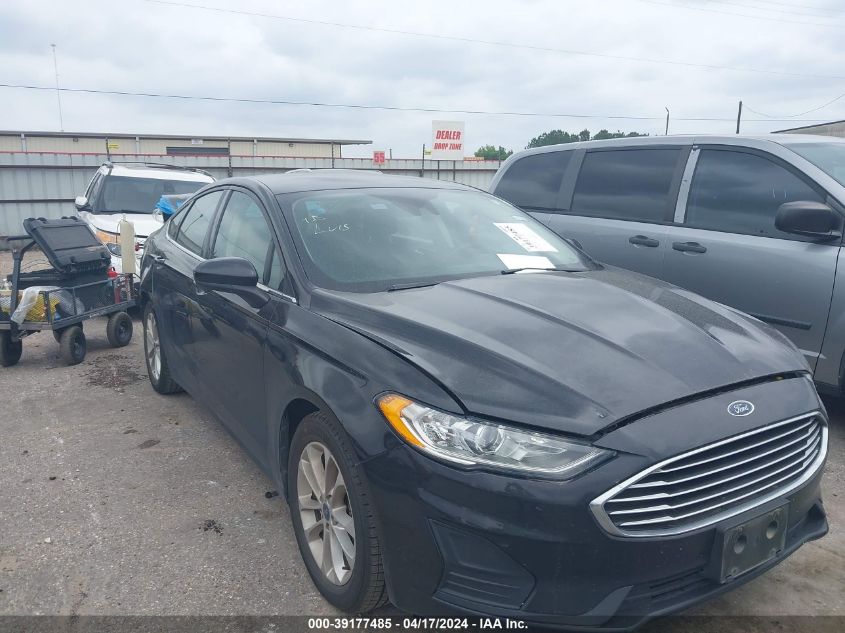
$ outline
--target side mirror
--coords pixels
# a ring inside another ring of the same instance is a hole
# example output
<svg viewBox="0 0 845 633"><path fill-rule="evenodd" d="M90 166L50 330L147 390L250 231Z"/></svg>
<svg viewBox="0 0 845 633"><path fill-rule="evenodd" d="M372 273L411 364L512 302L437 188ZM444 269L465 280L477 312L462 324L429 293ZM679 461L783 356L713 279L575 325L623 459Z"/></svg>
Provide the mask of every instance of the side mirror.
<svg viewBox="0 0 845 633"><path fill-rule="evenodd" d="M841 238L842 217L829 206L823 203L810 201L796 201L782 204L777 211L775 218L775 227L781 231L814 238L821 240L831 240Z"/></svg>
<svg viewBox="0 0 845 633"><path fill-rule="evenodd" d="M254 265L246 259L235 257L224 257L205 261L196 266L194 273L194 280L199 291L218 291L236 294L242 298L254 308L261 308L270 300L266 293L257 288L258 276Z"/></svg>
<svg viewBox="0 0 845 633"><path fill-rule="evenodd" d="M88 200L86 196L77 196L74 201L75 207L80 211L90 210L90 205Z"/></svg>

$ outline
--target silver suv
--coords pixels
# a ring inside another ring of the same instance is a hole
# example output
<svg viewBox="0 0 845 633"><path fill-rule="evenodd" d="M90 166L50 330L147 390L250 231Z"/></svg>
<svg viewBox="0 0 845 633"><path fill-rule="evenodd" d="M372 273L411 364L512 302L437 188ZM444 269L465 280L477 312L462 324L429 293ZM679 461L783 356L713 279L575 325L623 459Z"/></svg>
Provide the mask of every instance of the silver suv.
<svg viewBox="0 0 845 633"><path fill-rule="evenodd" d="M495 176L489 190L534 215L560 235L577 241L594 259L656 277L745 312L780 329L804 353L820 388L841 394L845 364L845 266L836 268L843 244L842 231L845 212L845 140L826 137L778 134L755 137L731 136L671 136L587 142L531 149L509 157Z"/></svg>

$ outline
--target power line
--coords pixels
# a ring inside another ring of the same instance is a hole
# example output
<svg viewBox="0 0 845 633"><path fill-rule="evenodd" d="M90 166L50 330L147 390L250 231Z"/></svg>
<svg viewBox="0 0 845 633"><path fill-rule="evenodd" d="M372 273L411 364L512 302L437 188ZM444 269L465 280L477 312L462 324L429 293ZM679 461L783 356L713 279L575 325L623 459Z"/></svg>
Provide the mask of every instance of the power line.
<svg viewBox="0 0 845 633"><path fill-rule="evenodd" d="M788 7L799 8L803 8L836 14L840 14L841 10L831 9L826 7L822 7L818 5L808 5L802 4L798 5L791 3L778 2L773 0L751 0L760 4L765 4Z"/></svg>
<svg viewBox="0 0 845 633"><path fill-rule="evenodd" d="M826 19L836 19L842 13L835 13L831 15L816 13L799 12L782 9L752 5L726 0L709 0L712 2L724 5L737 7L759 11L774 13L807 17L820 17ZM798 9L800 5L780 5L783 6L791 6Z"/></svg>
<svg viewBox="0 0 845 633"><path fill-rule="evenodd" d="M782 120L797 120L793 117L799 117L821 110L845 97L845 93L843 93L820 106L792 115L787 115L786 119L779 119ZM763 113L746 106L747 109L759 115L775 120L776 115L771 115Z"/></svg>
<svg viewBox="0 0 845 633"><path fill-rule="evenodd" d="M794 77L826 79L845 80L845 76L829 75L772 70L747 67L689 62L674 60L620 55L572 49L567 49L496 40L489 40L406 30L312 19L235 9L216 7L170 0L142 0L146 2L166 6L208 11L227 14L280 20L299 23L390 34L459 42L578 56L586 56L607 59L713 70L721 70Z"/></svg>
<svg viewBox="0 0 845 633"><path fill-rule="evenodd" d="M697 7L681 4L656 0L637 0L640 2L654 5L686 10L748 18L773 22L785 23L792 25L803 25L841 29L845 29L845 25L841 24L820 23L800 21L766 16L749 14L702 7Z"/></svg>
<svg viewBox="0 0 845 633"><path fill-rule="evenodd" d="M332 103L328 102L228 97L220 96L172 94L164 93L127 91L61 87L60 92L102 95L157 98L180 100L259 104L389 111L502 116L621 120L663 121L664 117L660 116L609 115L597 114L525 112L526 111L499 111L437 108L429 107L412 107L366 104ZM55 91L55 87L36 85L0 83L0 88L19 89L37 91ZM733 118L709 117L675 117L676 121L702 122L709 121L716 122L733 121ZM750 119L745 121L771 122L786 121L823 122L827 119Z"/></svg>

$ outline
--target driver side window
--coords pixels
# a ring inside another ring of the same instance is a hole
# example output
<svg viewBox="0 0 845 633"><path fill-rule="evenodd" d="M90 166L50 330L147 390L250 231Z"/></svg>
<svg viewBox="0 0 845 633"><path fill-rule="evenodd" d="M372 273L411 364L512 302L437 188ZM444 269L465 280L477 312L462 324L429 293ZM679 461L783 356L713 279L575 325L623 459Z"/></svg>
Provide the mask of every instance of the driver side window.
<svg viewBox="0 0 845 633"><path fill-rule="evenodd" d="M240 191L233 191L225 207L211 251L211 258L228 257L238 257L246 259L254 265L261 283L275 290L281 290L285 272L284 263L275 241L273 229L268 223L258 203L250 196Z"/></svg>

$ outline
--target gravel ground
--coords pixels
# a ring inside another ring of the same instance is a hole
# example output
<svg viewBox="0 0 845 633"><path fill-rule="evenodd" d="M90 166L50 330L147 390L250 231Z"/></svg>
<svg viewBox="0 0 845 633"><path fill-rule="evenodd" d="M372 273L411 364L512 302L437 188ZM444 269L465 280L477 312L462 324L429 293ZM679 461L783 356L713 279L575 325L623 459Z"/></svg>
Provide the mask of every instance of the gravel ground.
<svg viewBox="0 0 845 633"><path fill-rule="evenodd" d="M149 386L143 364L140 323L130 346L115 351L107 345L104 318L85 323L89 354L81 365L66 368L58 357L58 347L47 332L26 339L20 365L0 370L0 560L0 615L328 615L336 612L315 591L300 559L286 506L279 497L265 498L272 485L210 413L187 395L160 397ZM690 613L733 616L845 616L845 401L828 399L827 404L832 417L830 454L824 484L831 531L827 537L804 547L777 568L733 592L697 607ZM738 619L730 630L760 630L753 619ZM697 625L675 620L671 630L698 630ZM0 275L9 270L9 254L0 253ZM648 628L665 631L667 624L658 622Z"/></svg>

